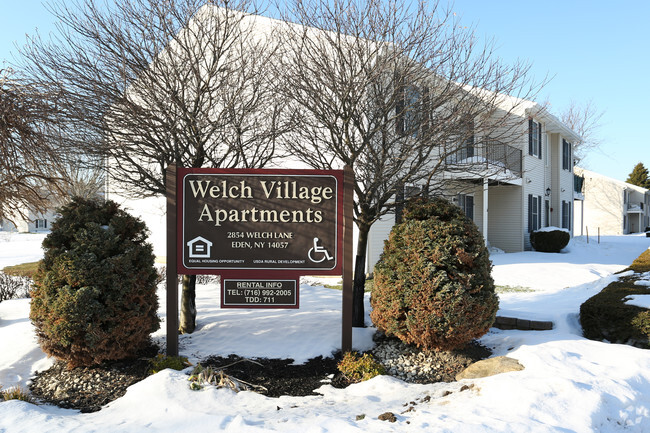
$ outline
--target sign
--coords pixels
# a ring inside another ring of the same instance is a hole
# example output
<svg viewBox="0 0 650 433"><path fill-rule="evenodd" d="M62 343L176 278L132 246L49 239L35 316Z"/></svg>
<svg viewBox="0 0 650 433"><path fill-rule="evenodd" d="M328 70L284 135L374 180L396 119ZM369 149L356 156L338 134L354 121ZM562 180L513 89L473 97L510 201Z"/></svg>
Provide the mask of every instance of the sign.
<svg viewBox="0 0 650 433"><path fill-rule="evenodd" d="M182 198L179 222L179 272L189 274L231 274L237 270L261 271L254 276L269 276L268 271L290 271L297 275L341 273L342 236L342 171L292 170L179 169L179 189Z"/></svg>
<svg viewBox="0 0 650 433"><path fill-rule="evenodd" d="M280 307L289 308L298 308L298 299L297 282L294 280L255 280L233 279L224 279L222 283L222 291L221 302L222 308L228 307L239 308L249 308L254 305L257 308L276 308Z"/></svg>
<svg viewBox="0 0 650 433"><path fill-rule="evenodd" d="M165 175L167 210L167 269L166 273L167 355L178 356L178 274L216 274L222 277L222 307L239 308L299 308L299 276L314 274L343 276L342 305L342 351L351 351L352 344L352 243L354 175L350 166L341 171L316 170L210 169L179 168L170 164Z"/></svg>

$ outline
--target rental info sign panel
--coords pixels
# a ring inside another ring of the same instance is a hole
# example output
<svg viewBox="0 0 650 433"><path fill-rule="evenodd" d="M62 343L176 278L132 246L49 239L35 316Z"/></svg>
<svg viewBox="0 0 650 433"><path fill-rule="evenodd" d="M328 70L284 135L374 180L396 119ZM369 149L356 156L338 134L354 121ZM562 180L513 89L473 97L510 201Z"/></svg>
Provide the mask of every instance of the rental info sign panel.
<svg viewBox="0 0 650 433"><path fill-rule="evenodd" d="M234 169L200 169L178 168L179 209L178 228L178 272L188 274L217 274L222 276L222 307L249 308L299 308L298 281L301 275L340 275L342 259L343 213L343 171L303 170Z"/></svg>

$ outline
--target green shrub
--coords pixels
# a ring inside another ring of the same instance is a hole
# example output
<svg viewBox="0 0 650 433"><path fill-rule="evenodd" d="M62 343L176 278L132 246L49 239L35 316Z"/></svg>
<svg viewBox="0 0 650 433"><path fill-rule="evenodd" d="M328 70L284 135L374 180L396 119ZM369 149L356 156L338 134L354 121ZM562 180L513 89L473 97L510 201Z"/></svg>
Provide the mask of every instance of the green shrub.
<svg viewBox="0 0 650 433"><path fill-rule="evenodd" d="M150 374L155 374L165 369L172 369L180 371L192 365L189 361L187 357L179 356L170 356L159 354L150 360L151 366Z"/></svg>
<svg viewBox="0 0 650 433"><path fill-rule="evenodd" d="M650 288L633 284L637 277L631 277L624 277L619 281L613 282L600 292L583 303L580 308L580 320L584 336L587 338L600 341L605 340L615 343L622 343L629 344L648 349L648 344L650 340L650 310L625 303L628 296L642 294L646 295L650 294Z"/></svg>
<svg viewBox="0 0 650 433"><path fill-rule="evenodd" d="M147 231L145 224L122 210L113 202L102 202L76 198L58 211L61 217L52 225L51 233L43 241L44 258L35 279L32 297L30 317L35 326L40 345L47 354L66 361L70 367L99 364L107 360L118 360L132 356L149 341L149 335L158 329L156 285L157 274L151 245L146 242Z"/></svg>
<svg viewBox="0 0 650 433"><path fill-rule="evenodd" d="M370 354L366 353L360 356L355 352L347 352L339 363L338 365L338 369L350 382L355 383L368 380L378 375L382 375L386 374L384 367L373 358Z"/></svg>
<svg viewBox="0 0 650 433"><path fill-rule="evenodd" d="M556 230L549 230L535 231L530 234L530 240L531 244L535 250L541 252L558 253L567 246L570 240L570 235L568 231L558 229Z"/></svg>
<svg viewBox="0 0 650 433"><path fill-rule="evenodd" d="M402 223L394 226L380 259L375 268L371 318L376 327L387 334L400 338L403 342L427 349L449 350L460 347L471 340L485 334L493 324L498 307L498 299L491 274L491 262L482 236L475 224L464 215L460 208L440 198L427 201L420 198L407 204Z"/></svg>

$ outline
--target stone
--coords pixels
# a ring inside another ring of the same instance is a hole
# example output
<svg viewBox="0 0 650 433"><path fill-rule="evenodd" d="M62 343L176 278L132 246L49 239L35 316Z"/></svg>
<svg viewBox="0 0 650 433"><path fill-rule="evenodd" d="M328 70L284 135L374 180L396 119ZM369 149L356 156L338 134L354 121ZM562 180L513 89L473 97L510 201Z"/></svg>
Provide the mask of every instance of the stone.
<svg viewBox="0 0 650 433"><path fill-rule="evenodd" d="M396 416L391 412L386 412L378 416L378 419L384 421L388 421L392 423L396 422L397 420Z"/></svg>
<svg viewBox="0 0 650 433"><path fill-rule="evenodd" d="M531 321L530 325L531 329L536 330L552 330L553 328L553 322L549 321Z"/></svg>
<svg viewBox="0 0 650 433"><path fill-rule="evenodd" d="M525 368L515 359L503 356L500 356L479 361L472 364L456 375L456 380L481 378L503 373L515 371L520 371Z"/></svg>

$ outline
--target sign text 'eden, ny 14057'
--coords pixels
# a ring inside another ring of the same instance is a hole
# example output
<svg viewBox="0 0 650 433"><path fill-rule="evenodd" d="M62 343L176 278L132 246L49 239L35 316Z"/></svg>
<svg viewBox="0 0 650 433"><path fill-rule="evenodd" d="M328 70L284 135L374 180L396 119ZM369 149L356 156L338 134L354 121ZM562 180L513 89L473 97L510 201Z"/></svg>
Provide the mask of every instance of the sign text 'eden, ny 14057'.
<svg viewBox="0 0 650 433"><path fill-rule="evenodd" d="M342 175L340 171L291 170L257 170L179 169L179 191L182 199L179 223L179 246L182 252L179 262L180 272L191 274L208 273L232 276L248 269L245 277L279 275L276 271L292 271L294 275L325 274L340 274L342 239Z"/></svg>

